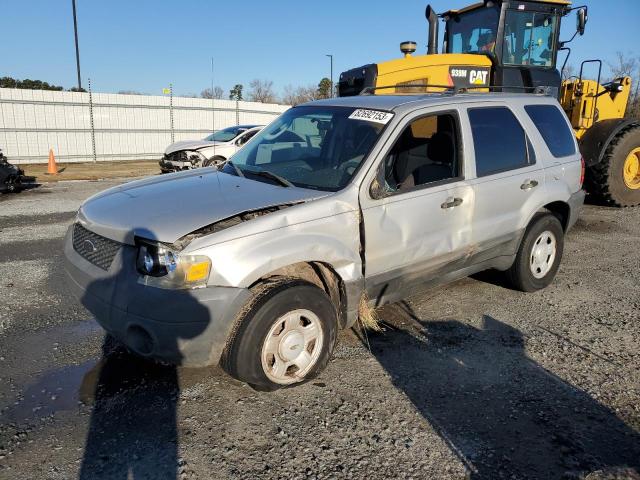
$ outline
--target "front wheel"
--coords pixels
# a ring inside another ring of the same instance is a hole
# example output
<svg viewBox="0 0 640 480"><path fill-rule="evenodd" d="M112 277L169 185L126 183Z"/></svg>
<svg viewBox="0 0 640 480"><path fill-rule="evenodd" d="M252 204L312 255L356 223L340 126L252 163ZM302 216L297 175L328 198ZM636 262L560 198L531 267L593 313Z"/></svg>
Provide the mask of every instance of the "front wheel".
<svg viewBox="0 0 640 480"><path fill-rule="evenodd" d="M337 336L337 317L335 307L325 292L313 284L300 280L285 279L260 287L238 320L238 327L230 342L223 358L223 367L232 376L261 390L273 390L313 378L325 368L333 351Z"/></svg>
<svg viewBox="0 0 640 480"><path fill-rule="evenodd" d="M535 216L526 230L513 264L507 272L507 278L514 287L525 292L533 292L547 287L553 280L558 271L563 252L564 242L564 232L560 221L553 215L549 213L540 213Z"/></svg>
<svg viewBox="0 0 640 480"><path fill-rule="evenodd" d="M208 167L212 166L217 168L223 164L226 160L224 157L218 156L214 156L214 157L204 160L202 164L203 167Z"/></svg>

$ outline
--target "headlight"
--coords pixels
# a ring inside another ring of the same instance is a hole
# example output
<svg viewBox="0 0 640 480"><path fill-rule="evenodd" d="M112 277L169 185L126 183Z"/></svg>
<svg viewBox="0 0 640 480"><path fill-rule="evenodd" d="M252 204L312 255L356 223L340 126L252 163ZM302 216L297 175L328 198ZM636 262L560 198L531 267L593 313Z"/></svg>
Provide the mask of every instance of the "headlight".
<svg viewBox="0 0 640 480"><path fill-rule="evenodd" d="M198 255L187 255L176 252L162 245L156 245L149 243L140 243L137 258L137 270L143 275L138 281L143 284L160 288L173 289L181 289L202 287L206 286L211 268L211 261L208 256Z"/></svg>

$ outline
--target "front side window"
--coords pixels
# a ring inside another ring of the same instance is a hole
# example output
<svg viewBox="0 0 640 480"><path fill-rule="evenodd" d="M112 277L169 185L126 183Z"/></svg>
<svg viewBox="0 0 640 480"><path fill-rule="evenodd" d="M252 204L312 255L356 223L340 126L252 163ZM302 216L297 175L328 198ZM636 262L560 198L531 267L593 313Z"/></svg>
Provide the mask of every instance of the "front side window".
<svg viewBox="0 0 640 480"><path fill-rule="evenodd" d="M257 132L259 131L255 130L246 133L237 140L237 145L239 146L243 145L249 141Z"/></svg>
<svg viewBox="0 0 640 480"><path fill-rule="evenodd" d="M573 131L568 126L565 115L556 107L551 105L526 105L525 109L540 133L547 145L553 156L558 158L576 154L576 149Z"/></svg>
<svg viewBox="0 0 640 480"><path fill-rule="evenodd" d="M458 130L456 117L452 114L439 114L422 117L411 122L403 131L385 159L384 165L386 190L390 193L407 190L420 186L457 178L461 175L460 158L458 151Z"/></svg>
<svg viewBox="0 0 640 480"><path fill-rule="evenodd" d="M222 172L244 176L250 179L288 186L295 186L326 191L338 191L347 185L379 137L384 127L393 116L390 112L360 109L349 107L301 106L290 109L255 136L253 140L231 158L231 162L224 165Z"/></svg>
<svg viewBox="0 0 640 480"><path fill-rule="evenodd" d="M247 130L247 127L241 127L235 126L220 130L210 135L204 139L205 141L228 142L232 140Z"/></svg>
<svg viewBox="0 0 640 480"><path fill-rule="evenodd" d="M500 172L521 168L535 163L530 145L524 130L511 110L505 107L472 108L468 112L474 144L476 169L477 178Z"/></svg>
<svg viewBox="0 0 640 480"><path fill-rule="evenodd" d="M493 53L495 49L499 19L499 11L497 6L492 7L483 7L454 16L447 21L447 30L448 34L447 43L447 53Z"/></svg>
<svg viewBox="0 0 640 480"><path fill-rule="evenodd" d="M505 34L503 50L503 63L507 65L526 65L548 67L554 66L557 32L557 15L537 12L514 10L507 10L505 20Z"/></svg>

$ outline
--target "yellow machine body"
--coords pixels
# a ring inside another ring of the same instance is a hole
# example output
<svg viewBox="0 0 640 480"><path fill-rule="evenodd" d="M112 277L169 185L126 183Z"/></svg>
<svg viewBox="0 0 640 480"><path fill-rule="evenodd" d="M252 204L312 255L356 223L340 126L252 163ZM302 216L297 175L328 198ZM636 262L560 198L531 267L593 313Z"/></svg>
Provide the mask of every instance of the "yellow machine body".
<svg viewBox="0 0 640 480"><path fill-rule="evenodd" d="M577 79L565 80L562 85L560 97L560 103L567 114L579 140L597 122L605 120L624 118L631 89L631 77L625 77L620 80L620 87L614 94L606 91L603 86L592 80L583 80Z"/></svg>
<svg viewBox="0 0 640 480"><path fill-rule="evenodd" d="M435 87L419 88L420 85L438 85L450 87L454 86L453 80L450 74L450 67L465 67L475 69L482 72L488 71L492 66L491 61L488 57L470 54L441 54L439 55L405 55L405 57L384 62L378 64L377 75L374 93L380 94L397 93L436 92L444 90L444 88ZM488 77L484 79L479 74L477 81L479 86L485 85Z"/></svg>

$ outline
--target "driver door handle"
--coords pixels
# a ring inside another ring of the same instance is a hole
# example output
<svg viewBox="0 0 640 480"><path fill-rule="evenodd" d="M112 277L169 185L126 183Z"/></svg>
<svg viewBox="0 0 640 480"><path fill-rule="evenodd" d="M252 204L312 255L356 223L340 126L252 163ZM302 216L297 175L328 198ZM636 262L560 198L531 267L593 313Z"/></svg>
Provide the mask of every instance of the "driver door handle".
<svg viewBox="0 0 640 480"><path fill-rule="evenodd" d="M528 180L520 186L521 189L527 191L525 190L530 190L534 188L538 185L538 181L536 180Z"/></svg>
<svg viewBox="0 0 640 480"><path fill-rule="evenodd" d="M444 209L449 209L454 208L462 204L463 203L463 199L458 197L454 198L453 197L449 197L445 202L441 204L441 208Z"/></svg>

